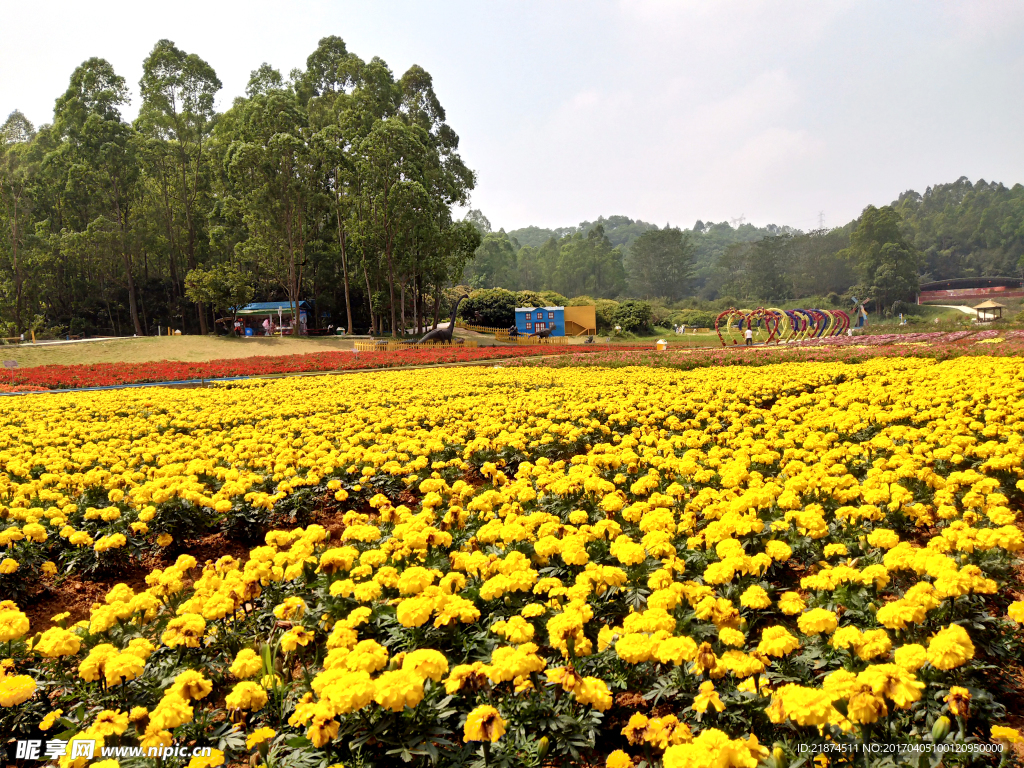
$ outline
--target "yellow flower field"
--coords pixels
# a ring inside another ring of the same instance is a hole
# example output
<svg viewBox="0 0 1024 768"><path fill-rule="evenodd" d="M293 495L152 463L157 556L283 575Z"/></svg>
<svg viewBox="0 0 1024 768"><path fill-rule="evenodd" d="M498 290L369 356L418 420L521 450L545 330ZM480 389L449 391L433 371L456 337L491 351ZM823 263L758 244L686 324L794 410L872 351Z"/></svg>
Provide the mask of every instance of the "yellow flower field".
<svg viewBox="0 0 1024 768"><path fill-rule="evenodd" d="M1016 558L1024 543L1017 516L1024 485L1024 360L974 357L941 362L915 359L677 371L661 369L453 369L253 382L200 390L153 389L24 397L0 402L0 595L13 598L0 603L0 733L27 738L95 739L98 745L158 747L187 743L215 746L214 757L192 758L192 768L251 759L272 766L632 764L785 768L803 757L833 764L998 762L1000 747L1021 737L1006 725L1011 681L1004 670L1021 662L1024 603L1014 601ZM145 556L163 556L168 566L148 573L144 591L120 583L77 625L60 616L43 633L25 617L26 602L39 579L106 577L138 566ZM254 543L247 557L206 561L188 542L217 530ZM328 531L308 516L326 501L343 511L342 524ZM865 742L917 744L917 751L870 755L855 750ZM88 762L64 757L62 768Z"/></svg>

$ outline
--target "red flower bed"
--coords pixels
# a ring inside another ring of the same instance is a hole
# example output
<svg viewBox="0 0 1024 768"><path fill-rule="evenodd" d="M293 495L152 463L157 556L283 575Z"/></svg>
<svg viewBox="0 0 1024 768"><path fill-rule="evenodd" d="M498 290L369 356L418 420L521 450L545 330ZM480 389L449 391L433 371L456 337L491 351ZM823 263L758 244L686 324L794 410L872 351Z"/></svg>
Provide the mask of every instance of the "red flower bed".
<svg viewBox="0 0 1024 768"><path fill-rule="evenodd" d="M413 349L389 352L359 352L343 351L213 360L204 362L165 361L134 363L101 363L90 365L46 365L13 370L11 376L0 382L0 386L7 391L28 391L32 389L63 389L277 374L387 368L405 366L467 362L497 358L516 358L540 355L580 354L581 347L540 346Z"/></svg>
<svg viewBox="0 0 1024 768"><path fill-rule="evenodd" d="M771 346L661 351L646 349L631 349L597 350L595 354L579 355L577 347L569 354L539 361L512 361L510 366L536 366L569 367L584 366L623 367L627 366L668 367L683 370L723 366L759 366L789 362L840 362L855 363L878 357L910 357L942 360L965 356L993 357L1024 356L1024 338L1016 336L999 345L979 345L956 343L964 337L921 346L899 345L871 345L867 348L844 344Z"/></svg>

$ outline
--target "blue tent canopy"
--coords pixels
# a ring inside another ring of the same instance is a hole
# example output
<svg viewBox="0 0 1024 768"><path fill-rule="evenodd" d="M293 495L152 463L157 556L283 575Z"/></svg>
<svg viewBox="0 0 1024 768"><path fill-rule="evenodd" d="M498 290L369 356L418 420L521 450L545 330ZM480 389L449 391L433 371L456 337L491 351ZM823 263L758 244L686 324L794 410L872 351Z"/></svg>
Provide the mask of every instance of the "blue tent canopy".
<svg viewBox="0 0 1024 768"><path fill-rule="evenodd" d="M276 302L257 302L251 303L238 310L236 314L239 316L266 316L278 314L290 314L292 310L292 303L285 301L280 301ZM298 302L298 311L309 311L309 305L305 300Z"/></svg>

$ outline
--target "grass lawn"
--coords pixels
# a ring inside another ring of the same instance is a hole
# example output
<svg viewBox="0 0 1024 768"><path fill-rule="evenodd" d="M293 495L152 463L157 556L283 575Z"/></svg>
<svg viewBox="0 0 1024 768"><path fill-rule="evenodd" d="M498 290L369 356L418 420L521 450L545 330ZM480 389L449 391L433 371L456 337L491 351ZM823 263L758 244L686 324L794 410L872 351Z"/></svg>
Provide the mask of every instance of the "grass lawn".
<svg viewBox="0 0 1024 768"><path fill-rule="evenodd" d="M0 360L17 360L20 367L56 364L66 365L123 362L148 362L166 360L199 362L218 359L310 353L353 349L353 340L336 337L312 338L264 338L242 339L230 337L200 336L126 338L65 344L29 344L0 346Z"/></svg>

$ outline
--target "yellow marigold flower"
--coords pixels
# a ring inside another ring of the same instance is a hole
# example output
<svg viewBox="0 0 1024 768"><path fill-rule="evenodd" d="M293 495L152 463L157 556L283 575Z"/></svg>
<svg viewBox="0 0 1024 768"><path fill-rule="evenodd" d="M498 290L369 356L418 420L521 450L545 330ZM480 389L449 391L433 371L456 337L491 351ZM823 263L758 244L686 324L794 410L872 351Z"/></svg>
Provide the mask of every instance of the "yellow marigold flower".
<svg viewBox="0 0 1024 768"><path fill-rule="evenodd" d="M667 749L670 745L683 743L692 740L692 734L686 724L680 722L676 716L672 715L661 717L654 717L649 722L645 734L645 741L659 749Z"/></svg>
<svg viewBox="0 0 1024 768"><path fill-rule="evenodd" d="M613 698L605 682L598 678L589 676L583 678L580 685L572 692L579 703L590 706L599 711L605 711L612 706Z"/></svg>
<svg viewBox="0 0 1024 768"><path fill-rule="evenodd" d="M736 647L744 646L745 642L745 635L740 631L730 627L723 627L718 630L719 639L723 644Z"/></svg>
<svg viewBox="0 0 1024 768"><path fill-rule="evenodd" d="M133 653L123 652L111 656L105 660L103 670L106 683L108 687L128 682L137 678L143 673L145 662Z"/></svg>
<svg viewBox="0 0 1024 768"><path fill-rule="evenodd" d="M456 666L445 680L445 687L448 694L453 694L465 688L471 691L478 690L485 687L489 684L488 667L481 662L474 662L473 664L461 665Z"/></svg>
<svg viewBox="0 0 1024 768"><path fill-rule="evenodd" d="M718 766L722 768L755 768L760 761L767 757L768 752L758 744L756 737L752 736L748 739L730 739L726 733L714 728L704 730L690 742L671 746L666 750L663 760L663 768L692 768L696 766Z"/></svg>
<svg viewBox="0 0 1024 768"><path fill-rule="evenodd" d="M887 632L883 629L875 629L864 632L856 651L859 658L866 661L888 653L892 648L892 642Z"/></svg>
<svg viewBox="0 0 1024 768"><path fill-rule="evenodd" d="M33 647L34 651L45 657L51 658L74 655L79 652L81 645L81 638L76 634L60 627L52 627L43 633Z"/></svg>
<svg viewBox="0 0 1024 768"><path fill-rule="evenodd" d="M39 724L40 730L45 731L50 729L54 724L63 714L63 709L56 709L48 713Z"/></svg>
<svg viewBox="0 0 1024 768"><path fill-rule="evenodd" d="M491 626L491 630L505 638L510 642L518 644L529 642L533 639L535 632L533 625L528 622L521 616L513 616L507 621L502 621L496 622Z"/></svg>
<svg viewBox="0 0 1024 768"><path fill-rule="evenodd" d="M929 640L927 651L928 662L938 669L947 670L960 666L974 657L974 646L967 632L961 625L952 624L938 632Z"/></svg>
<svg viewBox="0 0 1024 768"><path fill-rule="evenodd" d="M1007 614L1010 619L1018 623L1024 623L1024 601L1014 601L1008 608Z"/></svg>
<svg viewBox="0 0 1024 768"><path fill-rule="evenodd" d="M406 669L401 669L384 672L374 683L374 700L381 706L394 712L400 712L406 707L416 707L424 697L423 678L414 672Z"/></svg>
<svg viewBox="0 0 1024 768"><path fill-rule="evenodd" d="M201 672L194 670L186 670L175 677L173 684L169 690L175 693L185 700L194 700L203 698L211 692L213 687L212 682L204 678Z"/></svg>
<svg viewBox="0 0 1024 768"><path fill-rule="evenodd" d="M213 748L210 755L204 756L196 756L191 758L186 768L217 768L225 763L225 756L223 752Z"/></svg>
<svg viewBox="0 0 1024 768"><path fill-rule="evenodd" d="M4 601L11 607L0 608L0 642L7 642L18 639L27 633L30 625L27 616L16 608L13 603L9 601Z"/></svg>
<svg viewBox="0 0 1024 768"><path fill-rule="evenodd" d="M232 675L239 679L246 679L251 678L259 674L263 671L263 662L259 655L252 649L245 648L239 651L229 669Z"/></svg>
<svg viewBox="0 0 1024 768"><path fill-rule="evenodd" d="M658 644L655 651L655 657L663 664L672 663L678 665L695 660L698 648L696 642L691 638L683 636L668 637Z"/></svg>
<svg viewBox="0 0 1024 768"><path fill-rule="evenodd" d="M171 619L161 637L161 641L170 648L182 645L193 648L198 648L206 628L206 622L201 615L191 613L187 613Z"/></svg>
<svg viewBox="0 0 1024 768"><path fill-rule="evenodd" d="M0 707L13 707L26 701L33 696L36 690L36 683L30 676L24 675L0 676Z"/></svg>
<svg viewBox="0 0 1024 768"><path fill-rule="evenodd" d="M857 677L858 682L870 686L874 693L882 695L891 700L900 708L906 708L921 698L921 691L925 688L925 684L917 680L915 676L907 670L894 664L876 664L859 673Z"/></svg>
<svg viewBox="0 0 1024 768"><path fill-rule="evenodd" d="M622 510L624 506L624 498L617 492L613 492L605 495L600 504L603 511L610 513L616 513Z"/></svg>
<svg viewBox="0 0 1024 768"><path fill-rule="evenodd" d="M275 737L277 735L274 729L267 727L261 727L252 732L246 739L246 748L251 749L255 746Z"/></svg>
<svg viewBox="0 0 1024 768"><path fill-rule="evenodd" d="M141 739L140 744L144 749L148 749L171 746L172 740L170 731L158 728L151 724L147 726Z"/></svg>
<svg viewBox="0 0 1024 768"><path fill-rule="evenodd" d="M307 609L307 604L301 597L295 596L290 596L274 608L273 613L276 618L283 620L297 620L303 617Z"/></svg>
<svg viewBox="0 0 1024 768"><path fill-rule="evenodd" d="M829 723L832 715L832 694L828 691L800 686L795 684L787 684L773 692L771 702L765 712L773 723L780 724L788 718L801 726L821 726Z"/></svg>
<svg viewBox="0 0 1024 768"><path fill-rule="evenodd" d="M155 649L152 643L148 640L138 636L130 641L126 650L144 661L146 661Z"/></svg>
<svg viewBox="0 0 1024 768"><path fill-rule="evenodd" d="M157 536L157 545L162 548L168 547L173 541L173 535L166 533L164 533Z"/></svg>
<svg viewBox="0 0 1024 768"><path fill-rule="evenodd" d="M838 627L838 617L834 612L821 608L814 608L800 615L798 619L798 625L801 632L807 635L812 635L822 633L831 633Z"/></svg>
<svg viewBox="0 0 1024 768"><path fill-rule="evenodd" d="M8 575L17 571L19 567L19 563L12 558L7 557L0 564L0 575Z"/></svg>
<svg viewBox="0 0 1024 768"><path fill-rule="evenodd" d="M752 585L744 591L740 597L740 602L741 606L752 609L763 609L771 606L771 601L766 591L761 587L757 585Z"/></svg>
<svg viewBox="0 0 1024 768"><path fill-rule="evenodd" d="M282 649L287 653L293 652L296 648L300 646L304 647L314 640L314 635L301 625L293 627L283 634L280 640Z"/></svg>
<svg viewBox="0 0 1024 768"><path fill-rule="evenodd" d="M635 712L631 716L626 726L621 730L621 734L625 736L631 745L638 745L644 743L649 722L649 718L645 715L641 713Z"/></svg>
<svg viewBox="0 0 1024 768"><path fill-rule="evenodd" d="M653 656L657 643L654 639L645 634L629 634L619 639L615 645L615 650L619 657L628 663L635 664L650 661Z"/></svg>
<svg viewBox="0 0 1024 768"><path fill-rule="evenodd" d="M315 747L320 748L332 741L337 735L340 726L339 722L326 713L317 711L314 714L307 730L307 736L311 741Z"/></svg>
<svg viewBox="0 0 1024 768"><path fill-rule="evenodd" d="M896 600L879 608L876 614L877 620L885 627L889 629L906 629L907 625L922 622L926 614L926 608L905 600Z"/></svg>
<svg viewBox="0 0 1024 768"><path fill-rule="evenodd" d="M258 684L247 680L236 684L225 700L225 705L228 709L258 711L266 705L268 698L266 691Z"/></svg>
<svg viewBox="0 0 1024 768"><path fill-rule="evenodd" d="M769 656L782 657L801 647L799 640L781 626L773 626L765 629L762 633L761 641L758 646L758 651Z"/></svg>
<svg viewBox="0 0 1024 768"><path fill-rule="evenodd" d="M913 672L917 670L927 662L927 652L924 646L917 644L907 644L896 648L894 658L896 665Z"/></svg>
<svg viewBox="0 0 1024 768"><path fill-rule="evenodd" d="M124 733L128 726L129 720L127 714L120 711L106 710L102 710L97 716L92 727L92 729L104 736L120 735Z"/></svg>
<svg viewBox="0 0 1024 768"><path fill-rule="evenodd" d="M794 615L803 611L807 605L799 593L790 591L782 594L778 601L778 606L781 612L786 615Z"/></svg>
<svg viewBox="0 0 1024 768"><path fill-rule="evenodd" d="M448 672L449 666L447 659L442 653L431 649L419 649L406 654L402 664L402 669L411 670L423 678L428 678L438 683Z"/></svg>
<svg viewBox="0 0 1024 768"><path fill-rule="evenodd" d="M93 682L99 679L103 674L107 661L120 653L116 647L108 643L102 643L93 647L86 658L78 666L79 675L87 682Z"/></svg>
<svg viewBox="0 0 1024 768"><path fill-rule="evenodd" d="M787 561L792 555L792 548L784 542L776 540L771 540L766 543L765 551L774 561L781 562Z"/></svg>
<svg viewBox="0 0 1024 768"><path fill-rule="evenodd" d="M146 732L153 731L169 730L192 721L194 713L193 707L186 701L176 694L168 691L150 713L150 721Z"/></svg>
<svg viewBox="0 0 1024 768"><path fill-rule="evenodd" d="M98 552L104 552L113 549L117 549L126 545L127 540L123 533L115 533L110 535L101 537L94 542L94 550Z"/></svg>
<svg viewBox="0 0 1024 768"><path fill-rule="evenodd" d="M633 764L632 758L627 753L622 750L615 750L609 754L606 760L606 768L630 768Z"/></svg>
<svg viewBox="0 0 1024 768"><path fill-rule="evenodd" d="M505 734L505 723L497 709L489 705L480 705L470 712L467 718L464 729L464 741L478 741L495 742Z"/></svg>
<svg viewBox="0 0 1024 768"><path fill-rule="evenodd" d="M846 650L856 651L863 643L863 634L860 629L855 626L850 625L836 629L829 642L833 647Z"/></svg>
<svg viewBox="0 0 1024 768"><path fill-rule="evenodd" d="M706 681L701 684L699 691L692 704L693 709L702 714L705 713L708 707L713 706L717 712L723 711L725 707L711 681Z"/></svg>
<svg viewBox="0 0 1024 768"><path fill-rule="evenodd" d="M1018 743L1024 743L1024 738L1018 730L1005 726L1000 726L996 725L991 727L991 736L994 741L1001 741L1013 744Z"/></svg>
<svg viewBox="0 0 1024 768"><path fill-rule="evenodd" d="M886 549L891 549L899 543L899 535L893 530L880 528L873 531L867 536L867 541L870 546Z"/></svg>
<svg viewBox="0 0 1024 768"><path fill-rule="evenodd" d="M875 692L870 685L862 684L848 698L848 717L852 722L860 724L871 724L887 714L888 710L884 698Z"/></svg>

